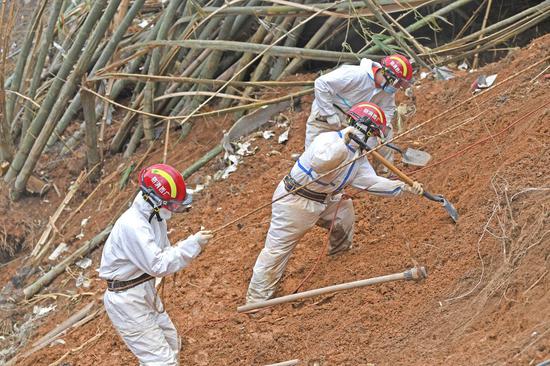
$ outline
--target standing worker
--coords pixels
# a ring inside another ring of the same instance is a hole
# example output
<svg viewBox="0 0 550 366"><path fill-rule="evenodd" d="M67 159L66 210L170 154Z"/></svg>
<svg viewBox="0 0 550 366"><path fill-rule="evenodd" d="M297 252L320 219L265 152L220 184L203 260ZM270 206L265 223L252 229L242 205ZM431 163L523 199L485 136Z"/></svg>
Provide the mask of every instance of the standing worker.
<svg viewBox="0 0 550 366"><path fill-rule="evenodd" d="M349 185L376 195L389 196L396 196L406 191L419 195L423 193L422 185L417 182L411 187L400 181L387 179L376 175L366 156L360 157L361 150L356 142L351 140L352 134L364 141L371 137L383 137L386 129L385 115L381 108L372 103L364 102L354 106L348 111L350 126L340 131L323 133L317 136L297 161L289 173L279 184L273 196L273 200L285 196L272 204L272 216L264 247L257 259L247 293L247 303L253 303L267 300L272 298L294 248L303 235L316 225L329 229L337 209L329 242L329 256L350 248L352 243L355 218L352 199L342 199L342 191Z"/></svg>
<svg viewBox="0 0 550 366"><path fill-rule="evenodd" d="M379 106L385 114L386 128L386 138L391 139L393 135L391 123L396 108L395 101L395 94L398 89L405 89L409 87L413 72L411 64L407 58L397 53L383 58L380 63L367 59L362 59L359 65L344 65L316 79L314 88L315 96L307 122L306 128L305 149L311 144L316 136L323 132L342 130L346 125L347 117L340 111L346 111L354 105L360 102L370 102ZM384 147L379 152L388 160L393 161L393 154L391 149ZM370 140L368 145L373 145L374 141Z"/></svg>
<svg viewBox="0 0 550 366"><path fill-rule="evenodd" d="M104 246L99 272L99 276L107 281L107 290L104 296L105 309L115 328L142 366L174 366L179 364L180 341L175 328L155 290L155 277L163 277L179 271L185 267L200 253L202 248L212 236L211 231L200 231L171 247L168 239L166 222L174 212L187 212L193 199L186 191L186 186L182 175L173 167L163 164L156 164L142 170L139 175L140 192L131 206L116 222Z"/></svg>

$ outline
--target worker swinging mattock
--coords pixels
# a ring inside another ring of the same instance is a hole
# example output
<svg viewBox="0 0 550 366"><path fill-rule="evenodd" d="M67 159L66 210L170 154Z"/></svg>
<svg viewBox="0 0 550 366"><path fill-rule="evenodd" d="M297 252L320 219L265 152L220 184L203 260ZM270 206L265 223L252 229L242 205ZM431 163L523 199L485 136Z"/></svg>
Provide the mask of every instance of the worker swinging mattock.
<svg viewBox="0 0 550 366"><path fill-rule="evenodd" d="M344 65L316 79L314 88L315 96L307 122L306 128L305 149L311 144L316 136L323 132L336 131L346 127L347 118L343 112L360 102L370 102L379 106L384 113L387 122L385 138L390 140L394 137L391 123L396 109L395 96L397 89L405 89L409 87L413 72L411 64L407 58L397 53L383 58L380 63L367 59L362 59L359 65ZM381 147L380 154L389 161L393 161L393 151L387 147ZM369 147L373 148L378 142L372 137L368 142Z"/></svg>
<svg viewBox="0 0 550 366"><path fill-rule="evenodd" d="M334 221L329 243L329 256L350 248L352 244L355 218L352 199L343 199L342 192L348 185L365 190L372 194L386 196L398 196L404 191L419 195L423 194L423 186L415 181L410 186L401 181L388 179L377 175L356 140L364 144L370 137L379 138L384 137L386 129L386 118L382 108L373 103L364 102L355 105L347 113L350 126L338 131L322 133L315 137L297 161L287 176L280 182L273 195L272 216L264 247L258 257L254 267L246 298L248 304L262 302L273 297L294 248L305 233L316 225L328 228L334 216Z"/></svg>

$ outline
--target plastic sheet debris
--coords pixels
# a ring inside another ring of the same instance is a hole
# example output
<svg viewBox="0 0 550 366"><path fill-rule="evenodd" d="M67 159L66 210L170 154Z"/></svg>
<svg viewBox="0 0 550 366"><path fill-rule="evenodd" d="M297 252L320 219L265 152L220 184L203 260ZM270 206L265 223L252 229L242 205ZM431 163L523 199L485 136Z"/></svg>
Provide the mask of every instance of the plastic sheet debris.
<svg viewBox="0 0 550 366"><path fill-rule="evenodd" d="M62 253L66 251L68 247L66 243L63 242L58 245L48 258L48 260L52 261L57 260Z"/></svg>
<svg viewBox="0 0 550 366"><path fill-rule="evenodd" d="M52 305L44 307L43 307L36 305L33 308L33 313L37 318L45 316L45 315L54 310L57 306L56 304L52 304Z"/></svg>
<svg viewBox="0 0 550 366"><path fill-rule="evenodd" d="M288 141L289 137L289 130L291 129L287 129L282 133L281 134L278 138L278 142L279 144L283 144Z"/></svg>
<svg viewBox="0 0 550 366"><path fill-rule="evenodd" d="M265 130L267 131L263 131L262 136L265 140L268 140L275 136L275 134L274 132L270 130Z"/></svg>
<svg viewBox="0 0 550 366"><path fill-rule="evenodd" d="M147 27L149 24L150 23L146 20L142 20L138 25L139 27L143 29Z"/></svg>
<svg viewBox="0 0 550 366"><path fill-rule="evenodd" d="M89 278L86 277L82 274L80 274L76 280L76 287L79 288L79 287L88 288L91 286L91 282Z"/></svg>
<svg viewBox="0 0 550 366"><path fill-rule="evenodd" d="M481 75L472 83L471 88L473 94L475 94L483 90L483 89L487 89L491 87L494 83L496 81L497 75L498 74L495 74L487 76L485 75Z"/></svg>
<svg viewBox="0 0 550 366"><path fill-rule="evenodd" d="M86 226L89 221L90 217L91 218L90 216L82 220L80 226L81 224L81 228L82 227Z"/></svg>
<svg viewBox="0 0 550 366"><path fill-rule="evenodd" d="M53 347L57 345L65 345L66 343L63 339L59 338L60 339L57 339L50 343L49 348Z"/></svg>
<svg viewBox="0 0 550 366"><path fill-rule="evenodd" d="M90 267L92 263L92 260L89 258L84 258L80 260L79 260L76 262L75 263L77 266L83 269L86 269Z"/></svg>
<svg viewBox="0 0 550 366"><path fill-rule="evenodd" d="M455 77L454 73L448 67L442 66L444 67L436 67L432 70L438 80L449 80Z"/></svg>

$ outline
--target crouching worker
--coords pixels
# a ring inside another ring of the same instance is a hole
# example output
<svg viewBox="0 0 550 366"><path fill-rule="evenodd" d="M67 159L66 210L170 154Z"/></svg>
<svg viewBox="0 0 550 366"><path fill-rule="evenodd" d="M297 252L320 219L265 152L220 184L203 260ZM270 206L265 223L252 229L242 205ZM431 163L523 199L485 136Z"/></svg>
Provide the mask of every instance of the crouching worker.
<svg viewBox="0 0 550 366"><path fill-rule="evenodd" d="M104 296L105 309L114 326L128 347L137 358L142 366L171 366L179 364L180 341L176 330L157 295L155 287L155 278L165 276L179 271L185 267L200 253L202 248L212 236L211 231L200 231L171 247L167 234L167 220L175 213L188 211L192 200L191 195L186 192L186 186L182 175L173 167L163 164L156 164L142 170L139 175L141 193L137 195L130 208L118 218L104 246L99 272L99 276L107 281L108 288Z"/></svg>
<svg viewBox="0 0 550 366"><path fill-rule="evenodd" d="M358 144L350 138L352 134L364 141L373 136L383 137L386 122L384 113L376 104L365 102L354 105L348 112L350 126L339 131L320 133L299 158L287 176L279 184L273 196L274 200L286 194L283 198L272 204L272 216L264 247L256 261L247 294L247 303L261 302L272 298L294 248L305 233L316 225L329 229L336 210L338 210L329 241L329 256L350 248L352 243L355 217L352 199L342 199L342 191L349 185L376 195L389 196L396 196L405 191L419 195L423 193L422 184L415 182L413 188L400 181L387 179L376 175L366 156L345 165L358 157L361 153ZM305 188L296 189L307 184Z"/></svg>

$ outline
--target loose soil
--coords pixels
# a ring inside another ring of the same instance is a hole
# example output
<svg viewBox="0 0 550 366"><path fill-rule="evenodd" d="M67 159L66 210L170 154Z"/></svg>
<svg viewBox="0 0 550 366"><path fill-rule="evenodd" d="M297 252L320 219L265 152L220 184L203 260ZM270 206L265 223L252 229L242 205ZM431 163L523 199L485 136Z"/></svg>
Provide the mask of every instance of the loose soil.
<svg viewBox="0 0 550 366"><path fill-rule="evenodd" d="M431 153L435 162L450 159L415 173L413 167L403 167L432 192L442 194L458 208L461 220L454 225L439 204L409 195L394 199L376 197L350 190L355 197L356 226L353 249L333 257L318 257L326 243L326 230L316 228L306 235L295 249L278 294L290 294L315 265L315 270L301 291L403 271L417 264L428 267L429 277L421 282L395 282L333 294L274 307L253 316L235 313L237 306L242 305L254 262L262 247L271 216L269 207L221 232L198 259L175 277L167 278L164 294L165 305L183 340L182 365L261 365L299 358L304 365L533 365L550 358L550 224L550 163L549 82L544 63L454 109L471 96L470 84L480 75L498 74L497 83L548 56L550 38L547 34L502 60L472 73L457 71L457 77L449 81L421 80L415 90L416 114L407 121L407 128L423 125L397 141L400 145L421 148ZM302 99L301 109L284 113L291 122L290 139L285 145L259 138L252 143L259 148L226 180L213 183L197 195L193 210L170 221L172 243L204 227L214 229L270 201L275 187L292 166L291 153L301 151L312 96ZM67 353L64 365L128 365L137 363L104 314L63 336L65 343L45 348L20 361L16 365L49 365ZM92 254L93 266L84 271L74 266L42 292L74 295L71 299L38 297L36 304L44 306L57 302L56 310L38 322L31 339L39 338L91 300L100 301L105 286L97 277L100 249ZM71 250L101 231L137 189L134 173L127 187L119 191L120 174L102 187L66 227L62 233ZM168 162L183 170L215 145L233 120L226 118L199 120L185 143L177 143L177 133L171 133ZM42 222L33 230L35 238L62 199L51 189L44 198L32 197L11 206L1 205L3 220L32 217ZM67 160L53 163L54 155L43 157L42 170L63 193L77 174L83 150ZM212 162L188 179L192 188L223 167L219 161ZM129 164L118 155L105 163L104 177ZM87 182L70 207L74 210L95 187ZM92 280L90 289L75 288L75 278L81 271ZM145 164L160 162L163 148L160 143L145 160ZM458 154L476 141L499 132L519 120L517 124L501 134ZM17 261L2 269L4 281L21 265ZM21 305L12 317L16 324L32 305ZM37 240L21 232L28 249ZM79 350L75 349L100 332L100 337ZM132 161L138 161L146 149L142 146ZM302 75L295 78L312 80L316 75ZM80 220L90 217L89 223L82 229ZM84 239L74 238L83 230Z"/></svg>

